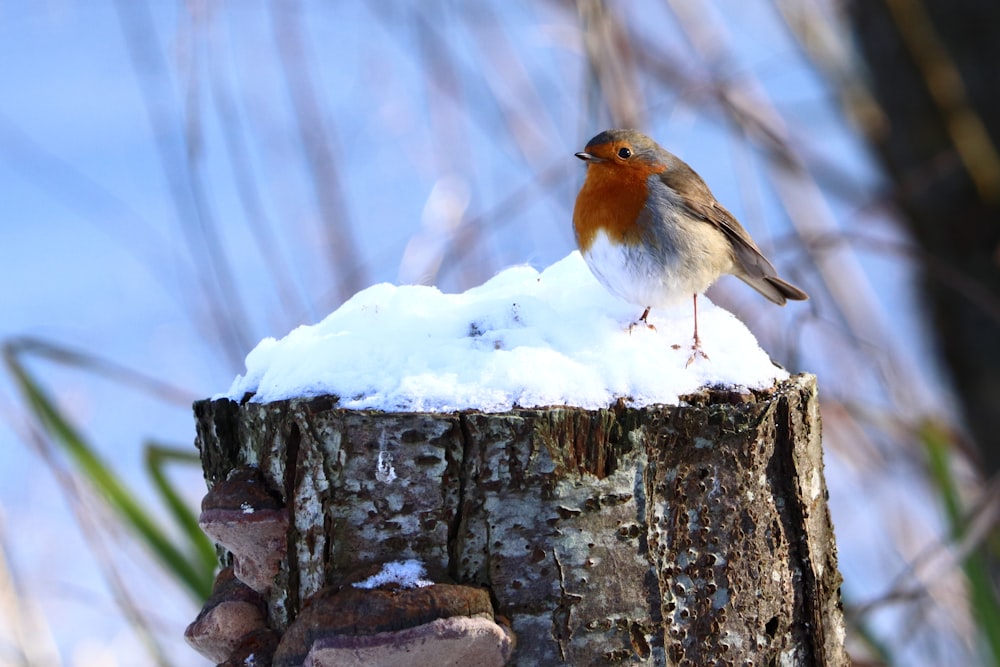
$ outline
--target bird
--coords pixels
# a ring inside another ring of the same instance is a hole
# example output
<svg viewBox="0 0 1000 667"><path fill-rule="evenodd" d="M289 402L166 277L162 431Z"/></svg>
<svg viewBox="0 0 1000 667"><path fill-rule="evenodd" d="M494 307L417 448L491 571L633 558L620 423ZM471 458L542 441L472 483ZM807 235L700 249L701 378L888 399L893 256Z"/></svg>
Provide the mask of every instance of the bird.
<svg viewBox="0 0 1000 667"><path fill-rule="evenodd" d="M645 309L629 330L640 324L656 329L646 320L651 309L675 305L689 297L693 298L694 332L688 366L698 357L709 359L701 347L697 319L697 298L723 274L733 274L773 303L784 306L788 300L808 300L806 292L779 277L776 270L735 217L720 204L700 176L686 163L637 130L613 129L596 134L576 156L587 164L586 178L574 204L573 223L576 244L591 272L606 289L619 298Z"/></svg>

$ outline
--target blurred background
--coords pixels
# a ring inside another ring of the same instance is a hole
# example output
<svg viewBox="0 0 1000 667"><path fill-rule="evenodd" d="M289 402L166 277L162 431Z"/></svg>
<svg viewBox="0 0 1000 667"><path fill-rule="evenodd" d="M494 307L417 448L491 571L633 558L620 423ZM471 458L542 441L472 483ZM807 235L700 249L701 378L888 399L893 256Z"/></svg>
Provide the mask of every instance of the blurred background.
<svg viewBox="0 0 1000 667"><path fill-rule="evenodd" d="M380 281L435 284L445 291L462 291L514 263L548 266L574 249L570 212L585 169L572 154L608 126L641 128L696 169L787 278L810 292L811 301L777 309L734 279L724 277L709 296L744 319L776 361L819 376L830 503L838 539L849 647L856 665L1000 665L1000 609L996 589L1000 382L1000 4L983 0L669 0L406 1L8 0L0 3L0 327L4 355L0 391L0 665L207 665L181 638L211 586L214 552L193 523L204 486L195 454L191 401L225 391L257 341L321 319L357 290Z"/></svg>

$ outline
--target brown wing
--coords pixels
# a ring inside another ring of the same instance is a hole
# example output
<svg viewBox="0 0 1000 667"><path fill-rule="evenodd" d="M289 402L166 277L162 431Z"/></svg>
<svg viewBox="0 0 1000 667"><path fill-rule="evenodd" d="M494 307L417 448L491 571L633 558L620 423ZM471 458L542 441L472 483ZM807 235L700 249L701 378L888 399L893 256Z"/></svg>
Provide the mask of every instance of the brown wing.
<svg viewBox="0 0 1000 667"><path fill-rule="evenodd" d="M684 208L692 218L699 219L719 229L730 241L737 270L734 274L774 303L784 305L787 299L804 300L808 298L805 292L778 277L774 267L761 252L747 232L731 213L718 202L705 183L688 165L678 159L659 175L661 181L680 195Z"/></svg>

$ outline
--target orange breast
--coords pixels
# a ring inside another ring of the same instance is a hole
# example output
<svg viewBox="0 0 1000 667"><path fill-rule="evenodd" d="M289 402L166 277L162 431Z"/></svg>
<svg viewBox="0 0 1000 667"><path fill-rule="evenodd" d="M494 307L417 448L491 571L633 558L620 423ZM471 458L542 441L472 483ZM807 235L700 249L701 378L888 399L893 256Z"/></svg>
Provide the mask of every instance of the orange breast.
<svg viewBox="0 0 1000 667"><path fill-rule="evenodd" d="M577 198L573 216L574 229L579 250L584 254L588 252L599 230L604 230L611 241L629 245L637 245L642 238L636 220L646 201L648 192L646 179L654 171L649 168L629 167L613 164L589 164L585 182Z"/></svg>

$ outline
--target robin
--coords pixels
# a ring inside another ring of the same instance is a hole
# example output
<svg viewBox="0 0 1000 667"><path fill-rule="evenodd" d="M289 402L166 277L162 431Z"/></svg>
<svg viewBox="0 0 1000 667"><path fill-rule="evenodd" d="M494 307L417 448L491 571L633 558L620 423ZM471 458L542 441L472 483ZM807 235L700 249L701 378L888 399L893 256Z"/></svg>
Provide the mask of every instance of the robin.
<svg viewBox="0 0 1000 667"><path fill-rule="evenodd" d="M599 133L575 156L587 163L587 176L575 204L573 219L576 240L582 256L598 281L614 295L645 309L638 321L652 328L646 320L651 308L673 305L692 294L694 307L694 335L690 363L697 357L709 358L702 350L697 327L697 297L723 274L735 275L771 301L782 306L789 300L807 300L806 292L778 277L775 269L734 216L718 202L704 182L691 167L639 131L618 129Z"/></svg>

